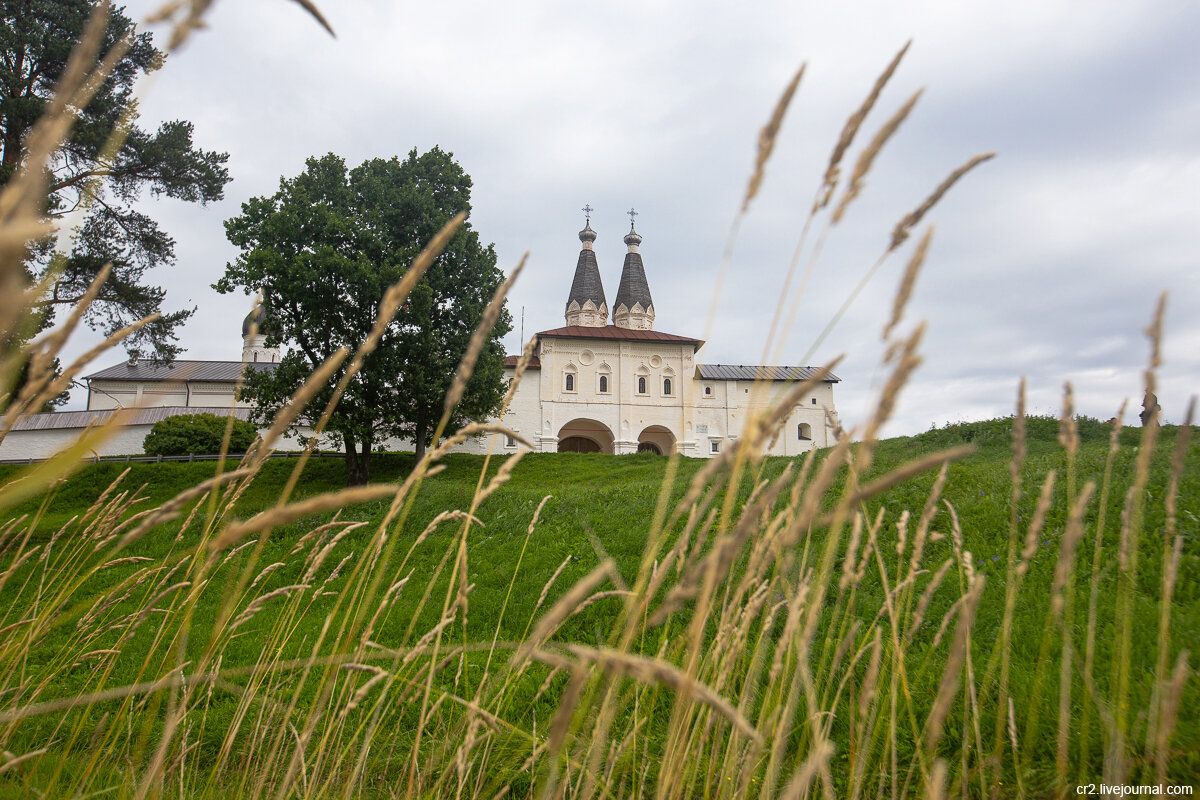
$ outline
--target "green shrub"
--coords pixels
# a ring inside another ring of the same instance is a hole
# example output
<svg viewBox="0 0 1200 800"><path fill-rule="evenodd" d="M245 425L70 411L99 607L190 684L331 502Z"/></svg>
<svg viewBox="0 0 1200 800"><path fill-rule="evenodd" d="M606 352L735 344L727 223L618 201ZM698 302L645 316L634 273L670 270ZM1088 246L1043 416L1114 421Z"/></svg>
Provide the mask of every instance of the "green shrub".
<svg viewBox="0 0 1200 800"><path fill-rule="evenodd" d="M143 441L145 454L168 456L198 454L215 454L220 452L228 420L224 417L206 413L173 416L157 422ZM250 422L234 419L228 449L229 453L244 453L257 437L257 430Z"/></svg>

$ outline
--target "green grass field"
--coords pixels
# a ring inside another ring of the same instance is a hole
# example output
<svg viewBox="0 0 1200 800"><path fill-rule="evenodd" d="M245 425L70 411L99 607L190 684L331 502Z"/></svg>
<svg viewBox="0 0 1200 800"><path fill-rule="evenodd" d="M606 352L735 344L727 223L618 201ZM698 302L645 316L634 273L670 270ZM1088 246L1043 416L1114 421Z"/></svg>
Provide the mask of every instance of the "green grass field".
<svg viewBox="0 0 1200 800"><path fill-rule="evenodd" d="M182 719L190 734L171 750L180 784L165 783L168 795L254 794L273 781L263 773L292 742L274 735L271 709L289 705L297 727L354 694L316 667L285 665L346 652L388 654L402 678L385 710L364 700L329 735L368 773L351 780L326 743L325 778L333 788L357 783L364 796L391 796L390 781L411 774L410 752L433 764L454 764L450 731L471 723L459 708L432 724L421 706L422 657L403 664L403 654L452 611L437 641L443 654L460 650L425 689L478 702L512 727L494 731L478 786L508 786L517 795L536 789L538 770L521 766L571 686L544 662L492 686L514 646L527 640L549 608L610 557L617 573L593 587L605 590L554 629L552 641L596 648L616 646L626 589L638 583L656 514L675 505L705 462L683 460L668 479L668 460L659 457L530 454L515 468L509 481L474 510L478 526L449 521L415 542L439 512L471 509L486 461L480 456L450 456L442 473L427 478L382 546L374 534L391 501L379 498L338 512L338 521L366 521L339 538L333 512L302 517L217 554L200 590L177 585L208 553L199 543L211 503L203 499L186 529L177 521L157 526L99 569L89 564L96 498L124 471L124 465L90 465L49 494L12 511L24 521L6 530L0 558L0 626L13 644L35 626L19 657L4 660L2 709L12 710L164 678L173 666L207 664L223 675L194 694ZM889 673L908 710L862 728L836 714L829 728L831 781L843 789L855 781L855 761L864 750L918 762L923 719L935 705L951 655L952 616L973 575L987 577L970 630L968 663L978 696L957 697L947 711L939 755L962 768L962 783L985 790L991 777L963 750L1005 748L1015 735L1018 754L997 773L1034 797L1053 782L1062 641L1049 616L1067 518L1068 464L1055 420L1031 419L1016 525L1023 533L1035 511L1040 483L1051 469L1060 477L1013 607L1008 694L1015 699L1012 719L998 718L988 702L996 695L1009 580L1011 420L965 424L882 442L860 484L925 454L967 442L978 449L950 466L920 571L912 577L907 613L941 564L956 563L902 648L907 669ZM1128 622L1130 736L1149 736L1145 709L1154 703L1164 562L1165 496L1176 429L1163 428L1144 493L1136 576L1123 613L1117 555L1124 489L1110 491L1097 571L1093 569L1099 503L1092 500L1068 585L1071 639L1085 647L1091 586L1096 585L1093 688L1085 688L1078 654L1069 695L1071 776L1101 776L1111 736L1103 732L1121 661L1122 627ZM122 786L152 757L179 691L160 688L8 720L8 749L54 753L0 774L0 793L18 796L32 787L73 790L102 776ZM867 681L869 655L847 667L847 645L904 597L884 584L902 573L896 523L907 509L911 531L930 495L937 469L931 469L857 505L866 526L878 521L875 565L835 595L831 587L852 563L855 534L842 524L829 551L829 529L817 526L797 540L795 555L818 565L817 552L829 552L830 590L814 619L813 669L829 683ZM1200 639L1200 449L1194 442L1188 450L1175 512L1182 545L1169 622L1168 662ZM686 604L663 625L644 625L623 650L686 665L697 639L718 650L726 633L720 615L697 621ZM133 464L119 485L141 499L117 498L114 519L161 504L215 472L209 464ZM673 746L671 693L626 690L605 725L638 725L648 753ZM269 461L239 497L228 516L246 519L276 504L294 463ZM1103 482L1109 435L1107 426L1083 420L1073 469L1076 492L1088 481ZM1200 772L1200 720L1183 712L1170 739L1169 778L1184 783ZM770 458L714 491L711 508L742 509L755 484L782 476L789 460ZM311 461L297 485L295 500L337 490L345 483L340 460ZM743 625L745 654L726 663L754 672L749 642L788 636L775 616ZM1111 468L1114 488L1133 483L1139 430L1126 430ZM380 455L372 466L376 482L402 482L413 466L408 455ZM752 542L737 554L724 590L727 599L755 563ZM766 581L750 608L787 604L786 581ZM733 679L723 693L748 716L770 702L770 685L761 697L736 696ZM1153 773L1152 747L1131 746L1133 775ZM761 754L747 786L770 779L771 761ZM425 790L438 795L455 769L445 765ZM844 467L826 494L829 509L843 492ZM571 736L604 719L599 712L572 722ZM368 757L352 746L368 728L374 748ZM1180 698L1184 710L1200 701L1194 680ZM381 590L407 576L408 582L380 606ZM809 745L799 724L790 734L799 753ZM951 507L961 523L961 545L954 542ZM664 553L685 523L679 520L665 537ZM641 765L641 778L654 781L656 766ZM694 558L716 546L695 541ZM387 607L368 624L364 609ZM484 484L504 462L492 459ZM532 534L529 522L548 495ZM385 551L367 569L371 548ZM613 684L587 688L601 697ZM12 570L19 552L33 554Z"/></svg>

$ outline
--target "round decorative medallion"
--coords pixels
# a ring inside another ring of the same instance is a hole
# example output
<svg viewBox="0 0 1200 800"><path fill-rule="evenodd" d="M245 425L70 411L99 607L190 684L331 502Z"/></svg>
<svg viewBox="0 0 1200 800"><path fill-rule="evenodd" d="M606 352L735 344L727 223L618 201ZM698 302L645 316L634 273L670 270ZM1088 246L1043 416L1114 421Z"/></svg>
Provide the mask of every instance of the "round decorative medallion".
<svg viewBox="0 0 1200 800"><path fill-rule="evenodd" d="M591 350L585 349L580 354L579 359L580 363L586 366L593 363L595 356Z"/></svg>
<svg viewBox="0 0 1200 800"><path fill-rule="evenodd" d="M656 368L660 367L662 363L662 359L657 355L653 355L650 360L650 363L652 367Z"/></svg>

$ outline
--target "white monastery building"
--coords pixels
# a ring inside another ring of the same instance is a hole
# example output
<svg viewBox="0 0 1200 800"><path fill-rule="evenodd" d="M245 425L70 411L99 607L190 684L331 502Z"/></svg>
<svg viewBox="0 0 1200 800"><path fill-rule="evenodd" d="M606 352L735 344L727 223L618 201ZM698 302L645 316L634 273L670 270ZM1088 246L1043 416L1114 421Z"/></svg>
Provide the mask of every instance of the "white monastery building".
<svg viewBox="0 0 1200 800"><path fill-rule="evenodd" d="M582 245L565 306L565 326L537 332L533 357L501 422L544 452L657 453L710 458L739 438L747 421L796 383L810 379L817 371L809 367L702 364L696 359L704 341L654 330L655 308L639 246L643 239L632 226L624 239L627 249L613 306L608 305L594 248L597 234L590 226L590 215L579 235ZM0 459L46 458L76 439L86 426L104 421L119 408L136 409L129 425L106 443L100 456L142 453L142 439L157 420L180 414L211 413L248 418L248 403L235 399L236 382L244 369L271 370L281 357L278 348L267 348L249 316L242 325L244 347L240 361L176 361L170 366L134 359L89 375L87 410L38 414L20 421L0 445ZM771 455L791 456L833 444L838 423L832 392L838 377L829 374L792 409L785 425L768 450ZM479 453L495 446L490 437L465 442L459 449ZM392 439L381 450L412 450L411 443ZM513 379L519 358L510 355L505 362L506 378ZM499 443L499 450L515 451L519 444L511 438ZM283 448L299 447L290 439L282 443Z"/></svg>
<svg viewBox="0 0 1200 800"><path fill-rule="evenodd" d="M502 422L532 442L538 451L623 453L650 452L665 454L677 451L686 456L710 458L739 437L746 421L794 383L809 379L817 370L805 367L698 364L697 356L704 343L698 339L654 330L655 310L640 249L642 238L632 227L624 239L627 249L612 307L607 302L594 247L597 236L589 220L579 235L582 245L565 307L565 326L538 332L535 355ZM774 455L795 455L832 444L837 423L832 386L840 379L830 374L796 406L769 452ZM518 358L509 356L505 370L511 379Z"/></svg>

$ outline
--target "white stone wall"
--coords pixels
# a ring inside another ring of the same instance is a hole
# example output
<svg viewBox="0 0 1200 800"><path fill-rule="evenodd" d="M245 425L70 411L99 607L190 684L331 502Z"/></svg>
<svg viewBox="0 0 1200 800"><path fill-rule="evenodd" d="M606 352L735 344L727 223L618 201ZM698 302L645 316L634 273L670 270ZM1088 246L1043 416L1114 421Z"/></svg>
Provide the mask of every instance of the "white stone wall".
<svg viewBox="0 0 1200 800"><path fill-rule="evenodd" d="M698 380L691 343L547 337L538 346L541 369L528 369L502 422L542 452L556 452L561 437L579 435L598 440L605 452L634 453L642 443L651 442L664 453L676 450L689 457L710 457L738 440L751 416L762 412L792 385L784 382ZM232 404L235 384L165 384L93 381L89 408L180 405L220 407ZM792 456L834 444L834 434L825 412L834 409L833 383L823 383L801 398L769 450L771 455ZM0 446L0 458L44 458L76 439L80 430L13 431ZM119 433L105 445L100 455L138 454L149 426L134 426ZM515 452L520 445L516 439L491 435L469 439L456 449L463 453ZM412 452L412 443L394 438L378 446L380 450ZM297 442L287 439L278 449L300 449ZM511 380L516 370L507 367L506 378ZM671 393L665 393L665 380L671 380ZM639 379L645 379L645 392L639 391ZM605 377L606 391L601 391L601 377Z"/></svg>
<svg viewBox="0 0 1200 800"><path fill-rule="evenodd" d="M0 444L0 459L6 460L33 459L46 459L69 447L79 439L84 429L71 428L67 429L11 431ZM151 429L152 425L137 425L122 428L90 454L100 456L143 454L143 440Z"/></svg>
<svg viewBox="0 0 1200 800"><path fill-rule="evenodd" d="M234 401L235 383L189 382L145 382L92 380L88 398L88 410L100 410L118 408L177 406L196 407L227 407L233 405L246 408L251 404L245 400Z"/></svg>
<svg viewBox="0 0 1200 800"><path fill-rule="evenodd" d="M69 447L77 441L85 430L81 428L65 428L63 429L11 431L0 444L0 461L11 461L27 459L46 459ZM127 425L117 430L98 447L83 456L115 456L144 454L143 442L153 425ZM275 450L295 452L303 449L295 439L285 437L277 443ZM259 434L267 432L263 428Z"/></svg>

